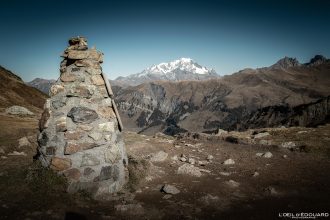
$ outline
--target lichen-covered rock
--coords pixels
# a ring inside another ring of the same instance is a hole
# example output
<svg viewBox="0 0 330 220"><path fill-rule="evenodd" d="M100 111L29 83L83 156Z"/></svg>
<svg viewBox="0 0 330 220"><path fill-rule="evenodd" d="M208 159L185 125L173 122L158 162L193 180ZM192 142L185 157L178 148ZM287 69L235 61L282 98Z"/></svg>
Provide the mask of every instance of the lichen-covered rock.
<svg viewBox="0 0 330 220"><path fill-rule="evenodd" d="M39 159L44 167L48 167L65 176L68 180L68 192L76 192L80 190L85 190L91 193L96 198L103 198L111 195L115 192L120 191L128 178L127 167L127 158L124 143L122 139L122 135L119 129L118 120L119 115L115 114L113 99L109 96L100 64L103 62L103 54L95 49L88 49L87 39L80 37L70 39L68 48L64 52L62 56L64 59L60 65L60 77L50 89L50 97L45 104L44 111L40 120L40 134L38 137L38 145Z"/></svg>
<svg viewBox="0 0 330 220"><path fill-rule="evenodd" d="M93 110L86 107L73 107L69 112L67 116L71 118L73 122L80 123L90 123L94 121L98 118L98 114Z"/></svg>

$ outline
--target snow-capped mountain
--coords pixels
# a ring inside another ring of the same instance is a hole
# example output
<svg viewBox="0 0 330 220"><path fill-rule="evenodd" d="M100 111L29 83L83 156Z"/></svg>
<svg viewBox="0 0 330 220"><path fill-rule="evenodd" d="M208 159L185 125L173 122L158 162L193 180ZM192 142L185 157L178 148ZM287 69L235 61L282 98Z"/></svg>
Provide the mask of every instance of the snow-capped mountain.
<svg viewBox="0 0 330 220"><path fill-rule="evenodd" d="M157 65L154 65L146 69L139 73L130 75L126 77L120 77L115 80L118 81L125 82L128 84L133 85L137 85L146 82L161 80L173 81L188 80L202 80L219 77L219 76L214 69L209 69L205 67L200 65L196 62L189 58L180 58L180 59L166 63L161 63Z"/></svg>

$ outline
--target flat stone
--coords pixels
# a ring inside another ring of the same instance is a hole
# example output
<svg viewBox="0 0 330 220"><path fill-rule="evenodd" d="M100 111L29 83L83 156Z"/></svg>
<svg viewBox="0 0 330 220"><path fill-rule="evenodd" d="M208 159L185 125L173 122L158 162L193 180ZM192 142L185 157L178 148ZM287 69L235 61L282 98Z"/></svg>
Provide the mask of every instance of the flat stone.
<svg viewBox="0 0 330 220"><path fill-rule="evenodd" d="M48 127L49 123L50 113L50 111L47 107L43 112L39 121L39 126L40 130L43 130Z"/></svg>
<svg viewBox="0 0 330 220"><path fill-rule="evenodd" d="M27 137L23 137L19 139L18 142L19 142L18 146L19 148L23 147L28 146L31 144L28 139Z"/></svg>
<svg viewBox="0 0 330 220"><path fill-rule="evenodd" d="M213 155L208 155L207 158L208 161L212 161L210 160L214 159Z"/></svg>
<svg viewBox="0 0 330 220"><path fill-rule="evenodd" d="M165 184L162 188L161 190L166 193L169 194L175 195L176 194L180 193L180 189L179 191L175 186L169 184Z"/></svg>
<svg viewBox="0 0 330 220"><path fill-rule="evenodd" d="M84 169L84 171L83 175L85 176L89 176L96 171L92 169L93 168L88 167Z"/></svg>
<svg viewBox="0 0 330 220"><path fill-rule="evenodd" d="M218 129L218 131L216 135L218 136L222 136L223 135L228 134L228 131L222 129Z"/></svg>
<svg viewBox="0 0 330 220"><path fill-rule="evenodd" d="M78 181L81 176L81 174L79 170L80 169L74 168L73 168L68 170L67 170L62 173L65 175L70 181L70 179L73 180Z"/></svg>
<svg viewBox="0 0 330 220"><path fill-rule="evenodd" d="M188 161L188 163L194 165L196 163L195 159L191 158L189 158Z"/></svg>
<svg viewBox="0 0 330 220"><path fill-rule="evenodd" d="M4 111L8 114L13 115L26 116L30 116L34 115L34 113L30 111L26 108L21 106L12 106L8 108Z"/></svg>
<svg viewBox="0 0 330 220"><path fill-rule="evenodd" d="M72 154L85 150L93 148L97 146L95 143L81 143L71 142L67 142L66 146L65 147L65 154Z"/></svg>
<svg viewBox="0 0 330 220"><path fill-rule="evenodd" d="M233 180L228 180L230 181L226 181L226 184L231 187L234 188L240 187L238 186L241 185L237 182Z"/></svg>
<svg viewBox="0 0 330 220"><path fill-rule="evenodd" d="M105 83L103 77L100 75L93 75L92 77L91 75L91 80L92 84L93 84L97 86L104 85Z"/></svg>
<svg viewBox="0 0 330 220"><path fill-rule="evenodd" d="M90 131L94 128L92 126L83 124L79 124L77 127L77 128L82 130L85 131Z"/></svg>
<svg viewBox="0 0 330 220"><path fill-rule="evenodd" d="M112 178L112 170L111 166L104 166L106 167L102 167L101 170L99 178L99 182L100 181L106 180Z"/></svg>
<svg viewBox="0 0 330 220"><path fill-rule="evenodd" d="M167 153L163 151L160 151L152 155L151 159L149 160L152 162L161 162L165 161L168 156L168 153Z"/></svg>
<svg viewBox="0 0 330 220"><path fill-rule="evenodd" d="M65 72L63 73L62 73L60 77L61 81L66 82L71 82L76 81L77 77L75 74L67 73L69 72Z"/></svg>
<svg viewBox="0 0 330 220"><path fill-rule="evenodd" d="M75 60L89 59L97 61L101 63L102 61L103 63L103 58L101 53L94 49L91 49L87 50L67 50L67 58Z"/></svg>
<svg viewBox="0 0 330 220"><path fill-rule="evenodd" d="M265 158L269 158L273 157L273 154L271 152L267 152L263 154L264 159Z"/></svg>
<svg viewBox="0 0 330 220"><path fill-rule="evenodd" d="M181 166L178 169L177 173L179 174L183 174L192 176L199 177L202 175L199 168L198 168L193 165L189 164L185 164Z"/></svg>
<svg viewBox="0 0 330 220"><path fill-rule="evenodd" d="M223 163L225 165L231 165L235 164L235 161L234 160L230 158L230 159L225 160Z"/></svg>
<svg viewBox="0 0 330 220"><path fill-rule="evenodd" d="M105 160L108 163L114 163L119 160L120 156L120 150L118 146L116 145L112 145L110 148L106 149L105 154L104 152Z"/></svg>
<svg viewBox="0 0 330 220"><path fill-rule="evenodd" d="M112 122L108 122L99 124L99 126L98 126L100 131L107 132L115 132L115 127L114 129L115 123L113 121Z"/></svg>
<svg viewBox="0 0 330 220"><path fill-rule="evenodd" d="M64 134L65 138L69 140L77 140L81 139L84 135L84 132L77 130L73 130L75 131L66 131Z"/></svg>
<svg viewBox="0 0 330 220"><path fill-rule="evenodd" d="M46 155L55 155L56 151L56 148L54 147L47 147L46 150Z"/></svg>
<svg viewBox="0 0 330 220"><path fill-rule="evenodd" d="M64 86L60 84L55 84L51 86L50 91L50 96L54 96L58 94L59 94L59 93L64 91Z"/></svg>
<svg viewBox="0 0 330 220"><path fill-rule="evenodd" d="M101 139L102 138L102 134L98 132L93 132L88 135L90 137L95 141L97 141Z"/></svg>
<svg viewBox="0 0 330 220"><path fill-rule="evenodd" d="M97 110L98 114L103 118L108 119L112 119L116 118L116 116L114 112L112 107L99 107Z"/></svg>
<svg viewBox="0 0 330 220"><path fill-rule="evenodd" d="M253 136L255 137L253 138L257 139L269 136L270 135L269 132L261 132L263 133L259 133Z"/></svg>
<svg viewBox="0 0 330 220"><path fill-rule="evenodd" d="M94 92L91 87L88 86L83 84L79 84L81 85L76 85L71 88L67 94L67 96L79 97L86 98L91 98L94 93Z"/></svg>
<svg viewBox="0 0 330 220"><path fill-rule="evenodd" d="M100 164L100 160L95 156L91 154L84 154L82 157L81 167L86 166L93 166L98 165Z"/></svg>
<svg viewBox="0 0 330 220"><path fill-rule="evenodd" d="M106 98L106 97L110 97L109 96L108 92L106 88L102 86L103 87L98 87L99 92L101 95L102 96Z"/></svg>
<svg viewBox="0 0 330 220"><path fill-rule="evenodd" d="M63 132L67 130L66 118L67 117L64 116L60 117L60 118L56 120L56 131L59 132Z"/></svg>
<svg viewBox="0 0 330 220"><path fill-rule="evenodd" d="M62 171L70 168L71 166L71 160L69 158L65 158L53 157L51 161L51 163L50 168L57 171Z"/></svg>
<svg viewBox="0 0 330 220"><path fill-rule="evenodd" d="M6 154L9 156L27 156L27 154L26 153L22 151L23 152L14 151L11 153Z"/></svg>
<svg viewBox="0 0 330 220"><path fill-rule="evenodd" d="M282 148L290 149L291 150L295 148L296 146L297 145L293 142L292 141L288 142L283 142L281 145Z"/></svg>
<svg viewBox="0 0 330 220"><path fill-rule="evenodd" d="M45 132L43 132L39 134L38 139L38 144L41 146L46 146L49 140L48 134Z"/></svg>
<svg viewBox="0 0 330 220"><path fill-rule="evenodd" d="M73 122L78 123L91 123L97 119L98 119L98 114L93 110L86 107L73 107L69 112L67 116L71 118Z"/></svg>
<svg viewBox="0 0 330 220"><path fill-rule="evenodd" d="M61 100L56 100L52 102L52 104L53 108L57 109L62 107L66 105L66 102Z"/></svg>
<svg viewBox="0 0 330 220"><path fill-rule="evenodd" d="M101 69L89 68L88 68L85 70L88 74L93 75L98 75L102 73Z"/></svg>
<svg viewBox="0 0 330 220"><path fill-rule="evenodd" d="M83 60L77 60L74 64L78 67L90 67L94 69L100 69L100 65L99 62L93 60L85 59Z"/></svg>

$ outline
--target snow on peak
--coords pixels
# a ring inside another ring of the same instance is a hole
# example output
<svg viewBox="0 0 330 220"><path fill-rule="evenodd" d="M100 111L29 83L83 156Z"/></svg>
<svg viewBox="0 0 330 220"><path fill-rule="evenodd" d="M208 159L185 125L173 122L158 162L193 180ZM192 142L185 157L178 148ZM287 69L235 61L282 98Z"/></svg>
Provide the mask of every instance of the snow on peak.
<svg viewBox="0 0 330 220"><path fill-rule="evenodd" d="M175 71L183 71L188 72L194 74L207 74L205 75L213 74L216 72L215 71L211 69L207 69L206 67L202 66L195 62L190 58L181 58L177 60L176 60L166 63L161 63L150 67L138 74L139 76L154 75L164 75L172 73Z"/></svg>

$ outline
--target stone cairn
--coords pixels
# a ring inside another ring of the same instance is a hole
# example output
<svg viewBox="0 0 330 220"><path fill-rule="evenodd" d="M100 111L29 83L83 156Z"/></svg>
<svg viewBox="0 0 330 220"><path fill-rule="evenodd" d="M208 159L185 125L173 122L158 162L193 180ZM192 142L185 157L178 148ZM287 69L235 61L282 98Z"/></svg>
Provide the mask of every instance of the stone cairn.
<svg viewBox="0 0 330 220"><path fill-rule="evenodd" d="M128 162L124 144L121 132L122 126L116 106L113 100L113 94L108 81L103 73L100 65L103 61L103 54L98 51L94 48L88 50L86 38L80 37L76 37L69 40L69 45L62 56L64 58L60 66L60 77L50 90L50 98L46 101L41 119L39 124L41 133L38 138L39 147L38 148L39 159L44 167L48 167L65 176L68 181L68 192L76 192L80 190L84 190L90 192L96 199L119 191L126 182L128 178L127 164Z"/></svg>

